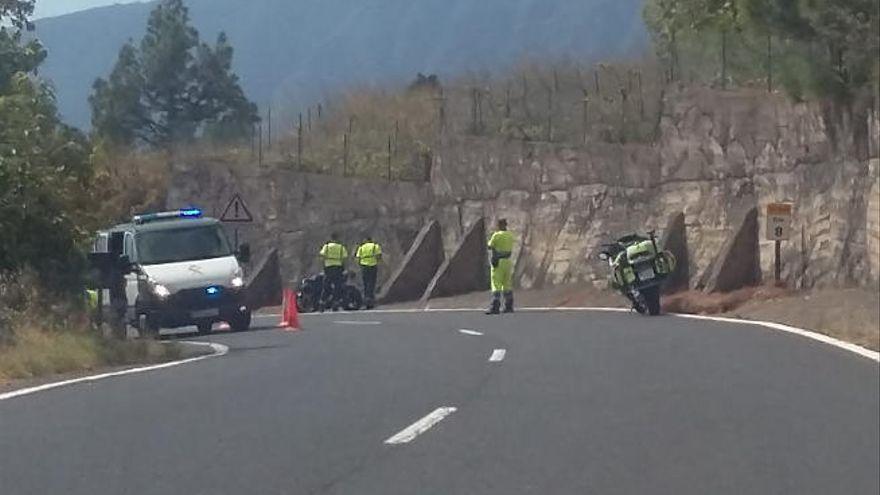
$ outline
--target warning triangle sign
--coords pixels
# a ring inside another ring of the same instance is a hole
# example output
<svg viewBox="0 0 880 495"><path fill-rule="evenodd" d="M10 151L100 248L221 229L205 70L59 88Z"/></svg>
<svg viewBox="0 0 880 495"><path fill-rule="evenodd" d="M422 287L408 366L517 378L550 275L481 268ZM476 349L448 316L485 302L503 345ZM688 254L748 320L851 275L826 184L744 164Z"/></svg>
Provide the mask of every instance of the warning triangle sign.
<svg viewBox="0 0 880 495"><path fill-rule="evenodd" d="M254 217L239 194L235 194L225 209L223 214L220 219L222 222L235 223L250 223L254 221Z"/></svg>

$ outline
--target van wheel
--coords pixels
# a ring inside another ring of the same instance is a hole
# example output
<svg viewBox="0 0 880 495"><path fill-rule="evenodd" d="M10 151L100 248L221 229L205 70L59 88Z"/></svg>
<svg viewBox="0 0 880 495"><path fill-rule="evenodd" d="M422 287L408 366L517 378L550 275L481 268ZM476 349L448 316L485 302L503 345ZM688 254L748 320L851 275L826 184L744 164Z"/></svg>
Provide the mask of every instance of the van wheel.
<svg viewBox="0 0 880 495"><path fill-rule="evenodd" d="M250 310L246 310L248 311L238 313L232 318L228 322L232 331L235 332L244 332L250 329L252 319L252 315Z"/></svg>
<svg viewBox="0 0 880 495"><path fill-rule="evenodd" d="M198 332L201 335L207 335L211 333L212 331L213 326L213 322L202 322L197 324Z"/></svg>

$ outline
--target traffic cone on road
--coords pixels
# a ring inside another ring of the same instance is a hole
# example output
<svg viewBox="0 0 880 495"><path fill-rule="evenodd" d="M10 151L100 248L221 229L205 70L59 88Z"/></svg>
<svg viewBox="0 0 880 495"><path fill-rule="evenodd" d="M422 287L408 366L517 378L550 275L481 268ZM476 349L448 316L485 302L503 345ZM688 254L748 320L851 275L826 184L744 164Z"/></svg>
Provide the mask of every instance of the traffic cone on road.
<svg viewBox="0 0 880 495"><path fill-rule="evenodd" d="M294 292L290 289L284 289L283 300L282 320L279 326L280 328L291 331L301 329L299 321L297 304Z"/></svg>

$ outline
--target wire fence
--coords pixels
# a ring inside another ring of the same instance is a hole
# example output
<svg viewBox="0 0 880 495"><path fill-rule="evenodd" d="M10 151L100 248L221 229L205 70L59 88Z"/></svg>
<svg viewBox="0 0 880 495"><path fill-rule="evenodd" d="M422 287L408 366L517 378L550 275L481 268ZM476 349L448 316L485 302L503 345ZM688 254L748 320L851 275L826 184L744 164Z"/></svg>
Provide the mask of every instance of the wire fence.
<svg viewBox="0 0 880 495"><path fill-rule="evenodd" d="M708 33L697 43L681 44L669 57L651 57L630 63L604 63L581 65L575 63L525 64L503 76L476 74L465 76L441 85L435 77L422 76L406 90L390 91L364 89L352 92L310 107L292 117L273 117L271 109L265 109L262 122L254 127L250 153L261 165L269 161L290 169L318 173L409 181L428 181L434 153L440 143L451 138L486 137L533 142L559 143L570 147L587 146L592 143L652 143L657 136L664 96L673 83L722 89L755 88L775 92L784 76L778 70L792 50L807 51L812 48L765 36L738 32L734 33Z"/></svg>

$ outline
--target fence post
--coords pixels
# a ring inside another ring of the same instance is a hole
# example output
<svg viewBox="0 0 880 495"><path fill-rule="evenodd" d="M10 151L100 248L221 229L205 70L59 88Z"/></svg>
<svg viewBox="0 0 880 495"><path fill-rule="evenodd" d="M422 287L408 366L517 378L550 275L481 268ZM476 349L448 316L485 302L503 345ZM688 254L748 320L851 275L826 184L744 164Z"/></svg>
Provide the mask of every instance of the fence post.
<svg viewBox="0 0 880 495"><path fill-rule="evenodd" d="M477 89L472 87L471 98L471 116L472 120L471 125L471 132L476 135L477 131Z"/></svg>
<svg viewBox="0 0 880 495"><path fill-rule="evenodd" d="M302 113L299 113L299 123L297 131L298 132L297 145L297 154L298 168L302 171L303 163L303 117Z"/></svg>
<svg viewBox="0 0 880 495"><path fill-rule="evenodd" d="M639 96L639 107L640 121L644 121L645 117L645 108L644 101L643 86L642 73L640 69L637 72L637 81Z"/></svg>
<svg viewBox="0 0 880 495"><path fill-rule="evenodd" d="M721 69L722 89L726 91L727 87L727 30L723 28L721 33L722 39L721 47L722 53L722 65Z"/></svg>
<svg viewBox="0 0 880 495"><path fill-rule="evenodd" d="M505 118L510 120L511 114L511 92L510 83L508 82L506 87L505 108Z"/></svg>
<svg viewBox="0 0 880 495"><path fill-rule="evenodd" d="M445 129L445 123L446 119L445 112L445 102L444 91L442 87L440 87L438 96L434 97L434 100L437 104L437 115L439 130L439 134L442 135Z"/></svg>
<svg viewBox="0 0 880 495"><path fill-rule="evenodd" d="M399 148L399 135L400 129L399 120L395 120L394 135L394 155L396 158Z"/></svg>
<svg viewBox="0 0 880 495"><path fill-rule="evenodd" d="M392 179L392 138L389 134L388 139L388 145L387 174L387 180L390 182Z"/></svg>
<svg viewBox="0 0 880 495"><path fill-rule="evenodd" d="M477 100L478 122L478 128L481 134L484 130L483 107L483 98L484 96L482 91L478 87L477 92Z"/></svg>
<svg viewBox="0 0 880 495"><path fill-rule="evenodd" d="M601 95L600 82L599 68L598 66L594 66L594 72L593 70L594 80L594 92L597 96Z"/></svg>
<svg viewBox="0 0 880 495"><path fill-rule="evenodd" d="M259 166L263 166L263 133L262 122L259 126L259 153L258 162Z"/></svg>
<svg viewBox="0 0 880 495"><path fill-rule="evenodd" d="M346 177L348 176L348 165L349 143L349 136L347 133L343 135L343 149L344 147L343 156L343 176Z"/></svg>
<svg viewBox="0 0 880 495"><path fill-rule="evenodd" d="M272 147L272 109L270 105L267 110L267 150L271 151Z"/></svg>
<svg viewBox="0 0 880 495"><path fill-rule="evenodd" d="M307 128L310 133L312 130L312 110L310 106L309 106L307 110Z"/></svg>
<svg viewBox="0 0 880 495"><path fill-rule="evenodd" d="M548 118L548 122L547 141L552 143L553 139L553 87L548 88L548 112L547 114Z"/></svg>
<svg viewBox="0 0 880 495"><path fill-rule="evenodd" d="M767 83L768 93L773 93L773 67L772 44L772 35L768 33L767 38L767 67L768 65Z"/></svg>
<svg viewBox="0 0 880 495"><path fill-rule="evenodd" d="M619 90L621 97L621 110L620 133L620 142L625 144L626 140L626 128L627 124L626 115L626 106L628 99L628 95L627 91L625 87L621 86Z"/></svg>
<svg viewBox="0 0 880 495"><path fill-rule="evenodd" d="M589 110L589 103L590 101L588 92L586 89L582 89L584 97L582 101L583 105L583 144L586 145L588 140L589 126L588 114Z"/></svg>
<svg viewBox="0 0 880 495"><path fill-rule="evenodd" d="M256 123L252 123L251 136L251 158L254 158L256 155Z"/></svg>

